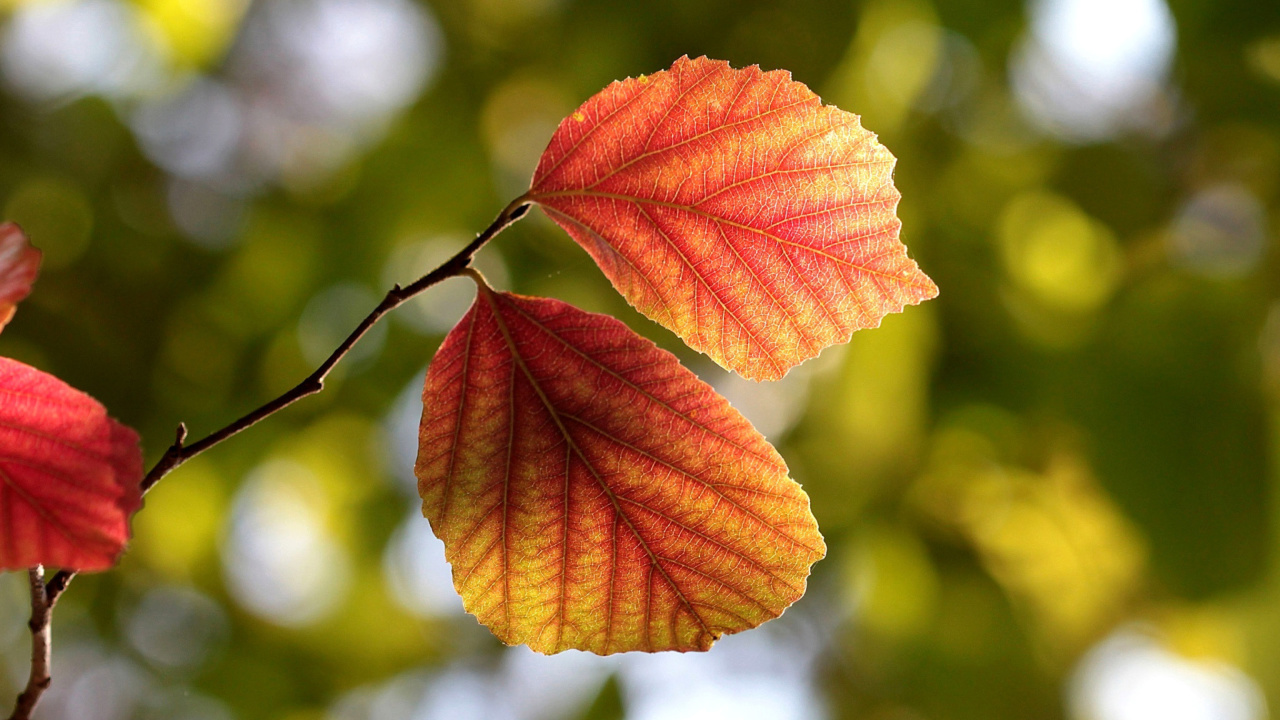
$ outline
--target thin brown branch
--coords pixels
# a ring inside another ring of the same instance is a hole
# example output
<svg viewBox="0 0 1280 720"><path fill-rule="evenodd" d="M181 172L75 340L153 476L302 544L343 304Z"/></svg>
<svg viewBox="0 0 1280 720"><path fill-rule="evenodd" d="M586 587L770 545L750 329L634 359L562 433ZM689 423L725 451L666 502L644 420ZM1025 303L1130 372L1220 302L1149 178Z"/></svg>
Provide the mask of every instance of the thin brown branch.
<svg viewBox="0 0 1280 720"><path fill-rule="evenodd" d="M524 215L528 209L528 201L522 196L511 203L502 211L489 227L451 258L431 272L406 287L394 286L386 295L381 303L367 315L330 356L308 377L289 391L224 427L189 445L184 444L185 430L180 428L178 438L142 480L142 489L144 494L166 475L188 460L300 400L321 391L325 380L334 367L349 353L352 348L384 315L420 293L444 280L458 275L468 268L475 253L487 242Z"/></svg>
<svg viewBox="0 0 1280 720"><path fill-rule="evenodd" d="M37 566L29 569L29 574L32 614L29 625L32 636L31 666L28 681L23 691L19 694L10 720L28 720L43 694L51 684L51 615L53 602L47 597L43 566Z"/></svg>
<svg viewBox="0 0 1280 720"><path fill-rule="evenodd" d="M488 242L527 213L530 203L526 194L507 205L484 231L443 264L407 286L394 286L381 301L314 372L292 389L238 419L191 444L186 444L187 430L183 423L178 426L175 440L141 481L142 493L146 493L167 475L189 460L302 399L320 392L328 375L366 333L386 314L431 287L447 279L466 273L476 252ZM26 690L20 696L12 720L27 719L49 683L50 623L52 608L78 571L70 569L59 570L45 585L42 568L31 569L33 589L32 614L33 651L31 677ZM39 585L38 602L35 586L38 581Z"/></svg>

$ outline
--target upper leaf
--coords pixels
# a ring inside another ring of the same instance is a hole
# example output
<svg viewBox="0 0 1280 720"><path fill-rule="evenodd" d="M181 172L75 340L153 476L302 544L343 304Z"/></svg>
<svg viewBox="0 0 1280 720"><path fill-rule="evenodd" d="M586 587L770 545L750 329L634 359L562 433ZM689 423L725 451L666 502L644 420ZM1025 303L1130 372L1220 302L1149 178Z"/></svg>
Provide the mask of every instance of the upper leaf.
<svg viewBox="0 0 1280 720"><path fill-rule="evenodd" d="M634 650L705 650L721 635L754 627L780 613L803 594L810 565L826 553L806 496L774 449L735 409L667 353L611 317L584 312L560 301L517 296L481 288L474 305L444 341L426 377L417 474L425 514L443 542L465 607L504 641L548 653L574 648L605 654Z"/></svg>
<svg viewBox="0 0 1280 720"><path fill-rule="evenodd" d="M41 252L30 245L26 236L16 223L7 222L0 225L0 331L4 328L14 315L17 304L29 294L38 273L41 259Z"/></svg>
<svg viewBox="0 0 1280 720"><path fill-rule="evenodd" d="M136 433L108 416L99 402L50 375L13 360L0 357L0 571L43 564L85 571L102 570L113 565L129 536L128 519L141 505L142 458Z"/></svg>
<svg viewBox="0 0 1280 720"><path fill-rule="evenodd" d="M936 296L937 288L906 255L895 213L900 196L891 181L895 158L849 113L829 105L784 71L762 72L755 66L736 71L725 62L684 57L666 71L610 84L562 122L537 166L528 198L536 202L591 254L616 287L638 310L676 332L691 346L750 379L773 380L831 344L847 341L854 330L877 326L884 315Z"/></svg>

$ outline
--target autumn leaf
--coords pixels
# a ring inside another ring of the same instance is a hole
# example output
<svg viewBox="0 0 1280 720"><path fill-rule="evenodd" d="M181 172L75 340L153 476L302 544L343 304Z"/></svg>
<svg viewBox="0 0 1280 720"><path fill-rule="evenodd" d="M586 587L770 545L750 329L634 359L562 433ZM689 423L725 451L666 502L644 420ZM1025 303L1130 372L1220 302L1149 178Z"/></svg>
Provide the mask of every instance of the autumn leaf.
<svg viewBox="0 0 1280 720"><path fill-rule="evenodd" d="M128 519L141 505L142 460L136 433L109 417L99 402L52 376L8 358L0 358L0 497L0 569L14 569L43 564L89 571L106 569L113 565L129 536Z"/></svg>
<svg viewBox="0 0 1280 720"><path fill-rule="evenodd" d="M584 312L560 301L517 296L482 288L473 306L445 340L426 375L417 475L425 514L443 542L465 607L507 644L524 643L545 654L573 648L605 654L635 650L706 650L720 636L754 627L778 615L803 594L810 566L826 553L806 496L774 449L730 404L678 363L677 359L611 317Z"/></svg>
<svg viewBox="0 0 1280 720"><path fill-rule="evenodd" d="M725 62L684 57L666 71L610 84L562 122L538 164L528 196L590 253L616 287L635 307L726 367L754 380L773 380L829 345L847 341L855 330L877 326L884 315L937 296L937 288L906 254L895 213L900 196L892 181L895 158L849 113L829 105L784 71L762 72L755 66L736 71Z"/></svg>
<svg viewBox="0 0 1280 720"><path fill-rule="evenodd" d="M41 252L30 245L27 238L17 224L10 222L0 224L0 331L4 328L15 314L17 304L29 294L38 273L41 259Z"/></svg>
<svg viewBox="0 0 1280 720"><path fill-rule="evenodd" d="M137 433L110 418L101 404L55 377L14 360L0 357L0 571L46 564L84 571L103 570L113 565L129 536L128 519L141 505L142 460ZM0 328L12 318L17 304L28 295L37 275L41 256L15 223L0 223Z"/></svg>

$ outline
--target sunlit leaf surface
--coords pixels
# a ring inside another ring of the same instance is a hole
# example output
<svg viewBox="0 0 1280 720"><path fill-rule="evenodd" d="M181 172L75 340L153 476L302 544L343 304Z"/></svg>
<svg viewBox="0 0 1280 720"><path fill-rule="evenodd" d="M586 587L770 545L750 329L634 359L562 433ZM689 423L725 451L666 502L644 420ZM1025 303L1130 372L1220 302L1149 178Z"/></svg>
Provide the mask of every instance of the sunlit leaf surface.
<svg viewBox="0 0 1280 720"><path fill-rule="evenodd" d="M604 654L634 650L705 650L721 635L754 627L776 616L803 594L810 566L826 552L806 497L776 452L735 409L668 354L611 317L584 312L560 301L524 297L482 289L470 311L447 337L427 373L417 472L425 513L444 545L463 604L503 641L550 653L573 648Z"/></svg>
<svg viewBox="0 0 1280 720"><path fill-rule="evenodd" d="M592 255L619 291L640 310L725 366L755 380L773 380L830 345L848 340L854 330L877 326L884 315L936 296L937 288L906 254L895 212L900 196L891 179L895 159L852 114L828 105L786 71L762 72L755 66L737 71L723 61L681 58L667 71L611 84L561 123L536 170L529 195Z"/></svg>

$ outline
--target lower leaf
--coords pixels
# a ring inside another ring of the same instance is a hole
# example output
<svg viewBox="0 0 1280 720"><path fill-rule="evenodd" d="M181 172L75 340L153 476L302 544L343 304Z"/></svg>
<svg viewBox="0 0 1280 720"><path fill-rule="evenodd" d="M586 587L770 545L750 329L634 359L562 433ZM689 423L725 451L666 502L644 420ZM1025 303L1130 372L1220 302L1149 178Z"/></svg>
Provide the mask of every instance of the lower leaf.
<svg viewBox="0 0 1280 720"><path fill-rule="evenodd" d="M546 654L573 648L604 654L634 650L707 650L719 636L751 628L777 616L803 594L811 565L826 553L806 496L776 451L726 400L678 363L677 359L611 317L584 312L562 302L498 293L482 287L472 308L447 337L426 375L417 475L425 514L444 544L464 606L507 644L524 643Z"/></svg>

